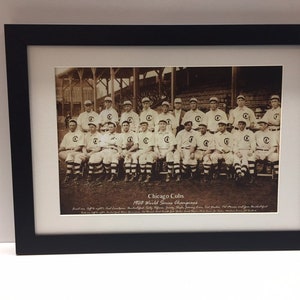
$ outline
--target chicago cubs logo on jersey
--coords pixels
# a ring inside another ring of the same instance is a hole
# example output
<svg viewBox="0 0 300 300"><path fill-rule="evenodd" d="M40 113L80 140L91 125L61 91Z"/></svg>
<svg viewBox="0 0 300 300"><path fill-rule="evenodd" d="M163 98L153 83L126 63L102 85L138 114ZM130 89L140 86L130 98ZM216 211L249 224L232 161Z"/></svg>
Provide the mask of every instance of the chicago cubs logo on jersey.
<svg viewBox="0 0 300 300"><path fill-rule="evenodd" d="M147 137L146 136L143 140L144 145L145 144L148 144L149 142L149 138Z"/></svg>
<svg viewBox="0 0 300 300"><path fill-rule="evenodd" d="M167 143L169 143L170 137L169 136L165 136L164 138L164 142Z"/></svg>
<svg viewBox="0 0 300 300"><path fill-rule="evenodd" d="M146 118L147 121L151 121L152 119L152 115L147 115Z"/></svg>
<svg viewBox="0 0 300 300"><path fill-rule="evenodd" d="M221 116L220 115L216 115L215 117L215 121L220 121L221 120Z"/></svg>
<svg viewBox="0 0 300 300"><path fill-rule="evenodd" d="M190 136L188 140L190 144L193 140L193 136Z"/></svg>
<svg viewBox="0 0 300 300"><path fill-rule="evenodd" d="M200 122L201 120L201 116L196 116L195 119L196 122Z"/></svg>
<svg viewBox="0 0 300 300"><path fill-rule="evenodd" d="M243 118L248 120L249 118L249 114L247 113L243 113Z"/></svg>
<svg viewBox="0 0 300 300"><path fill-rule="evenodd" d="M133 142L133 138L134 137L130 136L127 138L127 142Z"/></svg>
<svg viewBox="0 0 300 300"><path fill-rule="evenodd" d="M73 136L72 140L74 141L72 142L77 142L79 138L77 137L79 136Z"/></svg>
<svg viewBox="0 0 300 300"><path fill-rule="evenodd" d="M132 123L133 119L132 117L128 117L127 121L130 123Z"/></svg>
<svg viewBox="0 0 300 300"><path fill-rule="evenodd" d="M171 121L172 120L168 119L166 121L169 126L171 122Z"/></svg>
<svg viewBox="0 0 300 300"><path fill-rule="evenodd" d="M204 140L203 143L204 146L207 147L208 147L209 141L208 140Z"/></svg>
<svg viewBox="0 0 300 300"><path fill-rule="evenodd" d="M281 114L277 113L276 114L275 113L273 117L274 119L275 120L279 120L280 116L280 115Z"/></svg>
<svg viewBox="0 0 300 300"><path fill-rule="evenodd" d="M229 145L229 138L225 138L224 140L224 144L227 145Z"/></svg>
<svg viewBox="0 0 300 300"><path fill-rule="evenodd" d="M249 135L245 135L244 137L244 141L247 141L247 143L250 139Z"/></svg>
<svg viewBox="0 0 300 300"><path fill-rule="evenodd" d="M265 137L264 136L263 141L265 144L269 144L270 140L270 138L269 137Z"/></svg>
<svg viewBox="0 0 300 300"><path fill-rule="evenodd" d="M97 145L98 141L98 138L93 138L93 144Z"/></svg>
<svg viewBox="0 0 300 300"><path fill-rule="evenodd" d="M93 116L89 116L88 120L90 121L88 122L93 122L94 121L94 117Z"/></svg>
<svg viewBox="0 0 300 300"><path fill-rule="evenodd" d="M108 114L107 117L108 120L111 120L112 118L112 114Z"/></svg>

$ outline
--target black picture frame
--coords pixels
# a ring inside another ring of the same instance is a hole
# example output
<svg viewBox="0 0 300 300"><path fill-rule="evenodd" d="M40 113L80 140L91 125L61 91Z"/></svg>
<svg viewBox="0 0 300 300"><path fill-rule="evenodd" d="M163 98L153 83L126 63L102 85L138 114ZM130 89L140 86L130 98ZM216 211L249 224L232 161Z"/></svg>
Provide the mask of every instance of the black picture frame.
<svg viewBox="0 0 300 300"><path fill-rule="evenodd" d="M211 251L295 250L300 248L300 230L284 231L187 232L165 233L88 234L38 235L35 232L34 199L33 186L31 130L30 119L27 49L29 45L99 46L196 46L247 45L300 45L300 25L169 25L78 25L19 25L7 24L5 28L7 70L12 162L14 202L16 245L16 254L35 254L131 252ZM14 78L18 78L17 86Z"/></svg>

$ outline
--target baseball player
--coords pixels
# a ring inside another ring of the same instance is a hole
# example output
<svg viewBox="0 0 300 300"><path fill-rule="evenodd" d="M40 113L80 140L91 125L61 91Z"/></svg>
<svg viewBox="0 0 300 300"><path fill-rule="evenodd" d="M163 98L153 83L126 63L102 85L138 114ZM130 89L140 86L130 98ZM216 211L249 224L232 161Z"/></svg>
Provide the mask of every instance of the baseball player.
<svg viewBox="0 0 300 300"><path fill-rule="evenodd" d="M237 98L237 104L238 106L234 109L230 111L229 118L229 123L233 126L234 130L233 129L232 134L235 130L239 130L238 123L239 120L244 120L246 124L246 129L253 128L256 120L253 110L249 108L245 105L246 101L245 97L243 95L239 95Z"/></svg>
<svg viewBox="0 0 300 300"><path fill-rule="evenodd" d="M188 121L184 123L184 129L178 132L177 136L176 137L177 145L177 149L175 153L178 153L179 156L182 161L182 174L186 174L188 169L190 169L191 173L191 175L193 178L197 168L197 161L194 156L193 160L191 157L191 153L196 137L196 133L197 132L192 129L192 121ZM175 181L180 181L180 175L179 173Z"/></svg>
<svg viewBox="0 0 300 300"><path fill-rule="evenodd" d="M108 181L112 181L116 180L117 176L117 169L121 152L121 145L119 136L116 132L116 124L113 122L108 122L108 132L105 133L102 138L100 142L101 152L100 152L103 158L103 162L105 170L106 175L110 175Z"/></svg>
<svg viewBox="0 0 300 300"><path fill-rule="evenodd" d="M216 178L218 177L219 169L219 163L222 159L223 160L225 161L226 169L226 173L227 179L231 178L231 171L233 163L233 155L232 150L233 142L233 138L231 133L227 131L226 127L228 122L226 117L226 119L221 119L218 123L218 132L214 134L215 149L213 153L211 155L212 166L213 172L213 177Z"/></svg>
<svg viewBox="0 0 300 300"><path fill-rule="evenodd" d="M207 123L207 119L205 113L198 109L197 104L198 106L198 101L196 98L192 98L189 100L190 106L190 110L186 112L182 120L182 124L183 124L188 121L191 121L193 125L193 129L196 130L198 130L199 124L202 123Z"/></svg>
<svg viewBox="0 0 300 300"><path fill-rule="evenodd" d="M182 99L180 98L175 98L174 101L174 109L172 113L175 118L176 131L176 135L180 130L184 129L184 125L182 125L182 120L185 114L185 112L186 111L182 110Z"/></svg>
<svg viewBox="0 0 300 300"><path fill-rule="evenodd" d="M263 108L257 107L254 112L255 116L256 120L255 118L255 123L253 129L255 131L259 130L260 126L259 126L258 122L264 115L264 111L261 109Z"/></svg>
<svg viewBox="0 0 300 300"><path fill-rule="evenodd" d="M162 104L162 111L159 115L158 113L158 119L160 120L164 120L167 122L167 126L166 130L172 132L175 136L176 132L176 125L175 118L169 110L170 106L170 103L166 101L163 101ZM158 124L157 122L156 126L157 132L158 130Z"/></svg>
<svg viewBox="0 0 300 300"><path fill-rule="evenodd" d="M278 143L276 139L276 136L274 136L273 132L268 129L268 120L264 118L263 118L258 121L258 123L260 127L259 131L255 132L256 149L255 154L255 159L258 160L265 160L270 161L274 169L274 174L275 174L274 178L278 177L279 162Z"/></svg>
<svg viewBox="0 0 300 300"><path fill-rule="evenodd" d="M250 176L250 183L254 181L255 163L255 157L254 153L256 148L256 145L254 133L250 130L246 128L246 119L240 119L237 124L239 129L233 133L233 149L234 159L233 163L236 174L236 181L243 181L248 172Z"/></svg>
<svg viewBox="0 0 300 300"><path fill-rule="evenodd" d="M219 128L218 123L221 119L224 120L228 119L227 118L226 113L222 110L218 108L219 103L219 99L216 97L212 97L209 99L210 109L206 114L207 122L207 128L209 132L213 134L217 132Z"/></svg>
<svg viewBox="0 0 300 300"><path fill-rule="evenodd" d="M100 134L97 130L97 124L94 122L90 122L89 125L90 130L85 136L85 144L82 150L84 157L88 162L88 175L87 180L88 182L92 181L96 176L99 180L103 174L104 171L102 162L103 158L100 152L100 142L103 135Z"/></svg>
<svg viewBox="0 0 300 300"><path fill-rule="evenodd" d="M132 159L133 161L132 155L138 148L138 138L136 133L132 131L129 130L131 124L127 121L123 121L121 125L122 125L122 132L119 136L121 141L121 149L122 147L121 157L124 158L125 177L124 181L126 182L130 180L130 175L131 175L135 176L135 172L131 172L132 164ZM136 165L135 164L134 169L136 169Z"/></svg>
<svg viewBox="0 0 300 300"><path fill-rule="evenodd" d="M145 97L141 100L143 108L140 114L140 123L145 122L149 123L148 124L148 130L154 132L155 129L155 125L157 124L157 117L158 115L156 111L150 108L150 99L147 97Z"/></svg>
<svg viewBox="0 0 300 300"><path fill-rule="evenodd" d="M59 154L59 159L65 161L67 166L66 176L64 182L67 183L71 178L72 174L74 175L74 179L76 182L79 178L80 172L80 168L82 161L82 149L84 145L84 136L82 132L77 129L77 124L76 120L72 119L69 122L69 129L68 133L66 133L61 142L58 150Z"/></svg>
<svg viewBox="0 0 300 300"><path fill-rule="evenodd" d="M267 110L264 116L264 119L268 120L269 130L273 132L277 139L279 140L280 136L280 128L281 116L280 97L277 95L272 95L270 100L271 104L271 109Z"/></svg>
<svg viewBox="0 0 300 300"><path fill-rule="evenodd" d="M200 122L199 126L199 130L196 134L196 138L194 144L191 157L193 159L195 158L197 162L203 162L204 172L204 182L208 182L210 178L210 171L212 162L211 161L211 155L214 149L214 138L212 134L210 134L207 130L207 124L203 122Z"/></svg>
<svg viewBox="0 0 300 300"><path fill-rule="evenodd" d="M174 170L176 174L180 174L180 158L177 152L174 156L174 152L176 143L175 135L171 132L166 130L167 126L167 122L164 120L160 120L158 124L159 126L159 130L155 134L155 144L154 151L156 154L157 158L163 160L165 159L167 164L167 171L166 182L170 181L171 174L172 176L173 167L174 165Z"/></svg>
<svg viewBox="0 0 300 300"><path fill-rule="evenodd" d="M104 106L105 108L100 112L98 122L100 125L104 125L105 123L112 122L116 124L118 124L118 122L119 120L117 111L112 107L112 98L108 96L104 98Z"/></svg>
<svg viewBox="0 0 300 300"><path fill-rule="evenodd" d="M77 119L78 129L85 133L89 131L89 125L87 125L91 122L97 122L98 116L98 115L92 108L92 102L91 100L88 100L84 101L84 107L85 111L80 114Z"/></svg>
<svg viewBox="0 0 300 300"><path fill-rule="evenodd" d="M123 104L124 111L121 115L120 122L121 125L123 122L124 121L128 121L130 125L129 131L138 132L139 122L139 117L137 113L133 111L132 106L132 102L128 100L125 100Z"/></svg>
<svg viewBox="0 0 300 300"><path fill-rule="evenodd" d="M129 181L133 181L136 177L137 171L137 164L139 164L140 174L138 181L141 182L143 181L147 183L151 180L152 169L154 164L156 160L156 156L153 150L155 142L154 139L154 133L148 130L148 123L143 121L140 125L141 130L138 134L138 150L132 154L132 163L131 168L132 176ZM145 177L146 174L146 179Z"/></svg>

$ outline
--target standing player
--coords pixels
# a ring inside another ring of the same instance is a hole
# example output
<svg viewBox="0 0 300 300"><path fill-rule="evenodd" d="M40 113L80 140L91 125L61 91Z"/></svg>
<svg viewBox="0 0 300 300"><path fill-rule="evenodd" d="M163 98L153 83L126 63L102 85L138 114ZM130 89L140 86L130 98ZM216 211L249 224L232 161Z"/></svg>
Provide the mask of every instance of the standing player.
<svg viewBox="0 0 300 300"><path fill-rule="evenodd" d="M165 101L163 101L162 104L162 113L158 114L158 119L160 120L164 120L167 122L167 126L166 130L172 132L175 136L176 132L176 125L175 118L169 110L170 105L169 102ZM158 129L158 122L156 125L157 131Z"/></svg>
<svg viewBox="0 0 300 300"><path fill-rule="evenodd" d="M166 182L169 182L172 174L173 168L174 165L174 170L176 174L179 174L180 170L179 160L179 156L177 153L174 157L174 153L176 142L174 134L171 132L166 130L167 126L167 122L164 120L160 120L158 124L159 128L158 132L155 133L155 144L154 151L156 154L157 158L163 160L165 159L167 164L167 171Z"/></svg>
<svg viewBox="0 0 300 300"><path fill-rule="evenodd" d="M148 124L148 130L154 132L155 128L155 126L157 123L157 117L158 115L156 111L150 108L150 100L147 96L142 99L142 103L143 109L140 114L140 123L145 122L149 123Z"/></svg>
<svg viewBox="0 0 300 300"><path fill-rule="evenodd" d="M219 99L216 97L211 97L209 100L210 108L210 112L209 110L206 114L207 120L207 128L209 132L213 134L217 132L219 128L218 126L218 122L222 119L222 120L226 120L227 118L226 113L222 110L218 108L219 103Z"/></svg>
<svg viewBox="0 0 300 300"><path fill-rule="evenodd" d="M138 138L136 133L134 132L129 130L131 124L127 121L123 121L121 125L122 125L122 132L119 136L121 141L121 149L122 147L121 157L124 158L125 177L124 181L126 182L130 180L130 175L136 175L132 171L132 162L133 160L132 156L134 152L138 149Z"/></svg>
<svg viewBox="0 0 300 300"><path fill-rule="evenodd" d="M65 134L63 138L58 151L59 153L59 159L66 162L67 166L66 176L64 182L66 183L71 179L72 173L74 176L74 180L78 181L80 173L80 168L82 161L82 149L84 145L84 136L82 132L77 129L77 124L76 120L71 119L69 122L69 132Z"/></svg>
<svg viewBox="0 0 300 300"><path fill-rule="evenodd" d="M210 171L212 162L211 161L211 153L213 152L214 148L214 140L213 135L208 132L207 129L207 124L203 122L202 121L199 125L199 132L196 133L196 138L194 144L194 151L192 150L193 153L191 157L193 159L195 158L197 162L201 162L203 163L204 171L204 182L208 182L210 178Z"/></svg>
<svg viewBox="0 0 300 300"><path fill-rule="evenodd" d="M234 109L230 111L229 118L229 123L232 124L232 125L235 130L239 130L238 123L239 120L244 120L246 124L246 129L250 129L254 128L255 123L256 119L253 110L252 110L245 105L246 101L245 97L243 95L239 95L237 98L237 104L238 106Z"/></svg>
<svg viewBox="0 0 300 300"><path fill-rule="evenodd" d="M223 119L218 122L218 132L214 134L215 148L214 152L211 154L211 158L213 170L213 177L216 178L218 177L219 169L219 163L222 159L223 160L225 161L226 169L226 175L228 179L231 178L231 172L233 161L233 155L232 151L233 141L232 134L226 130L226 126L228 122L227 119Z"/></svg>
<svg viewBox="0 0 300 300"><path fill-rule="evenodd" d="M77 119L78 129L85 133L89 131L89 125L87 125L91 122L96 122L98 118L98 114L92 109L92 101L90 100L86 100L84 103L84 105L85 111L80 114Z"/></svg>
<svg viewBox="0 0 300 300"><path fill-rule="evenodd" d="M105 133L102 138L100 143L100 147L102 148L101 154L103 158L103 162L105 170L106 175L110 176L108 180L108 181L112 181L116 180L117 176L117 169L121 152L121 145L119 137L117 133L116 132L116 124L112 122L108 122L108 132Z"/></svg>
<svg viewBox="0 0 300 300"><path fill-rule="evenodd" d="M180 98L175 98L174 101L174 109L172 113L175 118L176 131L176 135L180 130L184 129L184 126L180 124L182 124L182 120L185 114L185 111L182 110L182 99Z"/></svg>
<svg viewBox="0 0 300 300"><path fill-rule="evenodd" d="M98 124L99 122L100 126L104 125L105 123L112 122L116 124L118 124L119 119L118 118L118 114L116 110L112 107L112 98L108 96L104 98L104 106L105 108L101 111L99 115L99 119Z"/></svg>
<svg viewBox="0 0 300 300"><path fill-rule="evenodd" d="M184 123L184 129L178 132L178 133L176 137L177 145L177 149L175 153L178 153L179 156L182 161L182 174L186 174L188 169L190 169L192 178L196 172L197 166L197 161L193 154L193 160L191 157L191 151L193 150L193 146L195 142L196 137L196 133L197 132L192 129L192 121L188 121ZM180 175L178 175L176 181L180 181Z"/></svg>
<svg viewBox="0 0 300 300"><path fill-rule="evenodd" d="M154 133L148 130L148 123L143 121L140 125L141 130L138 134L138 150L132 154L132 164L131 166L132 176L129 181L133 181L136 177L137 173L137 164L139 164L140 174L139 178L139 182L143 181L147 183L150 182L152 171L153 165L157 159L153 150L155 142L154 139ZM146 179L145 177L146 174Z"/></svg>
<svg viewBox="0 0 300 300"><path fill-rule="evenodd" d="M120 122L121 125L123 122L124 121L128 121L130 125L130 131L138 132L139 122L139 117L137 113L133 111L132 106L132 102L128 100L127 100L123 102L124 111L121 115Z"/></svg>
<svg viewBox="0 0 300 300"><path fill-rule="evenodd" d="M188 121L191 121L193 125L193 129L196 130L198 130L199 124L202 123L207 123L206 117L205 113L198 109L198 100L195 98L191 98L189 102L190 102L190 110L187 112L185 114L182 120L182 124L183 124Z"/></svg>
<svg viewBox="0 0 300 300"><path fill-rule="evenodd" d="M264 119L266 119L268 123L269 127L269 130L273 132L277 139L279 140L280 134L281 111L280 102L280 97L277 95L272 95L270 100L272 108L268 110L267 111L264 116Z"/></svg>
<svg viewBox="0 0 300 300"><path fill-rule="evenodd" d="M255 158L254 154L256 146L255 140L254 133L246 128L246 122L243 118L237 122L239 129L233 133L233 142L234 166L236 174L236 181L240 181L244 179L248 172L250 176L250 183L254 182L255 162Z"/></svg>
<svg viewBox="0 0 300 300"><path fill-rule="evenodd" d="M279 162L278 143L276 140L276 136L274 136L272 132L268 130L268 121L264 118L263 118L258 121L260 128L257 132L255 132L256 149L255 154L255 159L258 160L265 160L270 161L272 165L274 170L275 178L279 177L278 176Z"/></svg>

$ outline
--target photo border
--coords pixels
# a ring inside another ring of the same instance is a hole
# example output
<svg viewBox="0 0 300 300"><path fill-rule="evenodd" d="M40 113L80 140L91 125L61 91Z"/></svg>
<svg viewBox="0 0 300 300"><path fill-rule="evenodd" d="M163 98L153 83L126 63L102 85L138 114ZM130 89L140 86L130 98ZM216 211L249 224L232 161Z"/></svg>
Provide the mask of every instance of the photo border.
<svg viewBox="0 0 300 300"><path fill-rule="evenodd" d="M36 235L35 230L31 132L29 98L28 65L27 47L32 45L49 46L178 46L205 46L272 45L300 45L300 25L173 25L54 25L5 25L7 69L9 104L12 160L14 203L16 243L16 254L90 253L105 252L151 252L174 251L210 251L255 250L300 250L300 230L288 231L191 232L165 233L88 234ZM17 85L14 78L18 78Z"/></svg>

